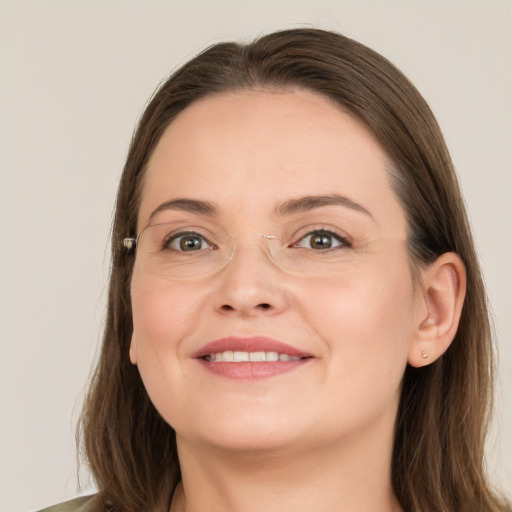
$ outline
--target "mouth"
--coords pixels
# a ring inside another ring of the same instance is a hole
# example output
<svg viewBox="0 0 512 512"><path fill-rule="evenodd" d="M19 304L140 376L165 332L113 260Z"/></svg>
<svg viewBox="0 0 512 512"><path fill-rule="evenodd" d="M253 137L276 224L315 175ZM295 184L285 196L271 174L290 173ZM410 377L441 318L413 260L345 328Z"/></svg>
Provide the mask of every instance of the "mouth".
<svg viewBox="0 0 512 512"><path fill-rule="evenodd" d="M306 364L315 357L311 354L307 353L287 344L269 338L261 337L242 338L238 337L227 337L208 343L192 356L207 370L219 376L232 379L253 380L260 379L286 373Z"/></svg>
<svg viewBox="0 0 512 512"><path fill-rule="evenodd" d="M228 351L213 353L203 357L204 360L210 362L226 362L230 363L257 362L278 362L297 361L303 359L298 356L294 356L284 353L280 353L272 351L265 352L265 351L248 352L244 351L232 351L228 350Z"/></svg>

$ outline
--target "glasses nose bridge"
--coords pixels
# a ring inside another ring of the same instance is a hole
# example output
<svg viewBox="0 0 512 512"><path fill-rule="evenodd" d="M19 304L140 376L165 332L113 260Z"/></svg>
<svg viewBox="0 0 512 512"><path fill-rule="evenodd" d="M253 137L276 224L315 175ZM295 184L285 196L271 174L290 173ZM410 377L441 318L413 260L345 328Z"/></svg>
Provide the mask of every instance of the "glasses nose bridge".
<svg viewBox="0 0 512 512"><path fill-rule="evenodd" d="M227 262L228 264L234 262L236 257L243 259L245 252L256 249L260 254L264 254L267 260L271 262L274 266L279 267L278 262L278 254L280 245L278 237L274 235L261 233L262 232L241 232L232 236L230 242L230 249L228 255Z"/></svg>

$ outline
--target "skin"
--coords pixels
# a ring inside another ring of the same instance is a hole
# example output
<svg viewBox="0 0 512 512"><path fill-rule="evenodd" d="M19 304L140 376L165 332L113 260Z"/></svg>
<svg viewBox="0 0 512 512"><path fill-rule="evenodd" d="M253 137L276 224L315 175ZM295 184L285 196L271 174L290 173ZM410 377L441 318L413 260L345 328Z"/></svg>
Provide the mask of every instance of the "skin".
<svg viewBox="0 0 512 512"><path fill-rule="evenodd" d="M323 97L306 90L275 91L257 90L212 96L193 103L167 128L152 156L145 177L138 220L139 232L149 223L150 215L163 203L180 197L213 202L219 211L215 217L193 214L193 225L205 225L212 233L237 234L238 248L231 262L216 274L196 280L167 279L151 273L136 260L131 287L134 329L130 352L132 363L137 365L151 399L166 421L176 430L183 480L176 492L171 510L216 511L389 511L400 510L390 486L390 457L402 376L408 362L417 366L433 361L448 346L455 322L448 320L458 311L452 302L461 295L456 258L447 259L423 274L425 282L437 275L436 288L413 281L407 250L405 215L389 184L387 156L364 125ZM308 363L288 373L254 381L236 381L211 374L191 356L208 342L232 335L241 336L263 335L289 344L314 356ZM338 230L351 240L352 247L343 247L339 263L331 275L304 276L282 270L269 259L255 233L263 233L296 241L306 224ZM311 211L278 216L276 206L301 196L341 194L366 209L367 213L342 205L322 206ZM155 215L151 223L191 218L191 214L164 209ZM440 320L450 323L442 343L428 344L439 331Z"/></svg>

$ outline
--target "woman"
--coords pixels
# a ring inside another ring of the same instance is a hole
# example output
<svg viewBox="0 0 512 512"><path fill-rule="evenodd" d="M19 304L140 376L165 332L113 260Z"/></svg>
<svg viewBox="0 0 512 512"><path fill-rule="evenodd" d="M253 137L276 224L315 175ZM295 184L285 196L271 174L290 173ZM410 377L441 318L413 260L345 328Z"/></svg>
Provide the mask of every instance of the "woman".
<svg viewBox="0 0 512 512"><path fill-rule="evenodd" d="M54 510L115 511L284 511L505 511L511 508L491 490L483 470L483 448L492 387L492 346L485 293L460 192L443 137L425 101L403 75L379 54L341 35L318 30L298 29L269 34L246 46L230 43L214 45L174 73L151 99L134 136L119 189L113 235L113 259L107 323L101 357L83 413L82 430L87 456L98 484L99 494L62 505Z"/></svg>

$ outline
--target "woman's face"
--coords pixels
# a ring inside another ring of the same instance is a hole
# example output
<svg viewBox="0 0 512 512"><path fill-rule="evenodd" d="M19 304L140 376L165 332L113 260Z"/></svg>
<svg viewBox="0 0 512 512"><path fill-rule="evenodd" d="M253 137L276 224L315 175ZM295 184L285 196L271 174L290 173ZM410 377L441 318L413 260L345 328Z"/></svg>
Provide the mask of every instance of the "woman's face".
<svg viewBox="0 0 512 512"><path fill-rule="evenodd" d="M423 299L411 276L407 250L405 215L388 183L388 165L385 154L363 125L324 97L305 90L286 91L245 91L208 97L191 105L167 128L149 163L142 192L138 231L150 224L168 223L165 253L153 255L157 264L143 264L142 244L138 248L131 286L134 330L129 356L137 366L153 403L181 440L224 449L298 449L378 436L393 429L401 383Z"/></svg>

